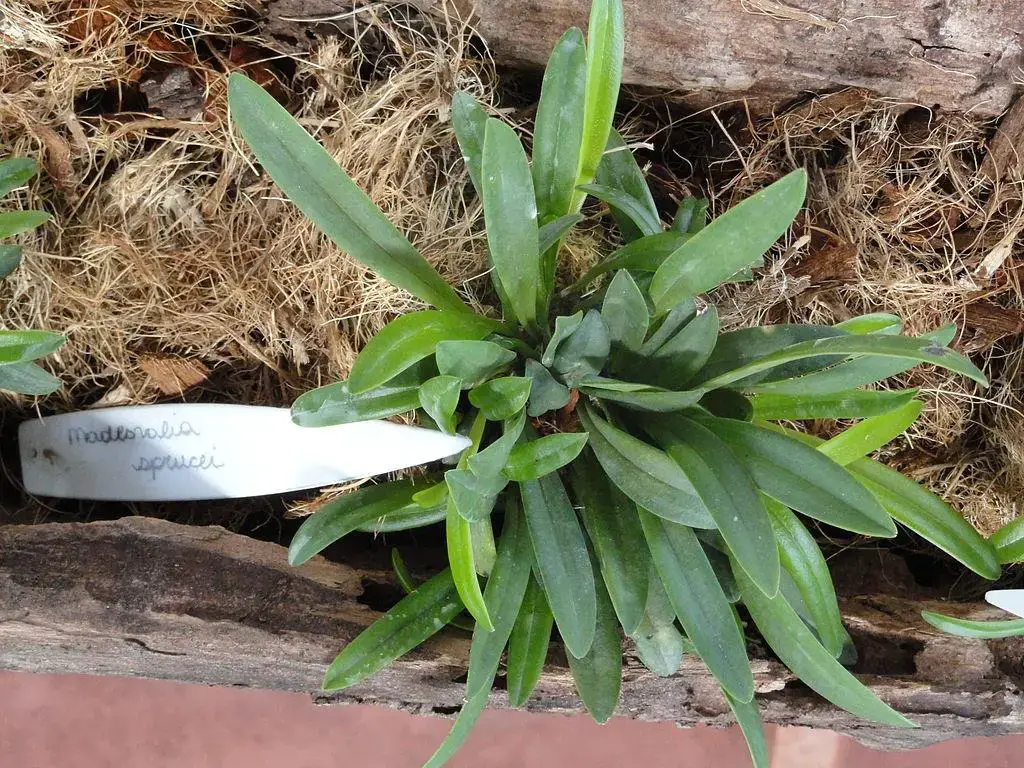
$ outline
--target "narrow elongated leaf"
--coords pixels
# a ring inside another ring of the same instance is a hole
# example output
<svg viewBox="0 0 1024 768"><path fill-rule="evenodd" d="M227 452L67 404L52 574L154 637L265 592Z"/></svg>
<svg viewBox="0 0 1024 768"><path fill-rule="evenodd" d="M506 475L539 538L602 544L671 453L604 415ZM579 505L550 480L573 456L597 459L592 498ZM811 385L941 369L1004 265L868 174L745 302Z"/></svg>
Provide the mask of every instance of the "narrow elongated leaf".
<svg viewBox="0 0 1024 768"><path fill-rule="evenodd" d="M496 544L494 538L492 525L490 519L486 519L470 523L470 538L475 567L478 575L486 577L490 575L496 560Z"/></svg>
<svg viewBox="0 0 1024 768"><path fill-rule="evenodd" d="M694 378L707 362L716 346L720 327L719 317L713 305L708 305L654 352L645 368L651 372L645 380L672 389L681 389Z"/></svg>
<svg viewBox="0 0 1024 768"><path fill-rule="evenodd" d="M485 128L488 118L486 111L471 94L458 90L452 97L452 121L457 140L472 181L478 195L482 197L481 186L481 173Z"/></svg>
<svg viewBox="0 0 1024 768"><path fill-rule="evenodd" d="M701 418L701 422L726 442L734 454L744 463L759 488L772 498L810 517L846 530L873 536L891 537L896 534L895 525L876 499L845 469L819 452L786 435L754 425L729 419Z"/></svg>
<svg viewBox="0 0 1024 768"><path fill-rule="evenodd" d="M655 272L669 255L673 253L688 239L688 235L670 231L636 239L617 250L604 260L599 262L592 267L568 289L567 293L580 290L598 277L608 272L620 269L626 269L639 272Z"/></svg>
<svg viewBox="0 0 1024 768"><path fill-rule="evenodd" d="M949 616L928 611L921 611L922 618L929 624L942 631L956 636L974 639L999 639L1024 636L1024 619L1000 620L986 621L970 620Z"/></svg>
<svg viewBox="0 0 1024 768"><path fill-rule="evenodd" d="M684 198L679 204L670 229L683 233L695 234L706 226L707 212L710 202L705 198Z"/></svg>
<svg viewBox="0 0 1024 768"><path fill-rule="evenodd" d="M636 632L643 617L648 599L648 582L650 559L636 508L632 501L608 480L591 456L583 456L571 465L571 487L599 566L599 570L608 592L620 624L628 635Z"/></svg>
<svg viewBox="0 0 1024 768"><path fill-rule="evenodd" d="M497 323L479 315L436 310L424 310L400 316L392 321L367 343L354 362L348 381L349 393L359 394L384 384L409 367L434 353L438 343L451 340L480 340L497 329Z"/></svg>
<svg viewBox="0 0 1024 768"><path fill-rule="evenodd" d="M837 659L842 652L846 637L832 580L824 557L814 538L795 514L786 507L773 499L765 496L764 503L773 524L783 566L795 583L823 645Z"/></svg>
<svg viewBox="0 0 1024 768"><path fill-rule="evenodd" d="M989 539L990 543L995 547L1000 563L1006 564L1024 561L1024 517L1018 517L995 532ZM0 367L0 376L2 377L4 369ZM0 378L0 388L4 387L3 382Z"/></svg>
<svg viewBox="0 0 1024 768"><path fill-rule="evenodd" d="M418 587L346 646L329 667L322 686L327 691L341 690L365 679L424 642L451 621L462 610L449 569L445 570Z"/></svg>
<svg viewBox="0 0 1024 768"><path fill-rule="evenodd" d="M535 480L559 469L575 459L585 447L588 437L585 432L551 434L519 445L512 450L504 471L505 476L511 480L518 481Z"/></svg>
<svg viewBox="0 0 1024 768"><path fill-rule="evenodd" d="M568 404L570 397L570 391L566 386L554 379L546 367L532 359L527 359L525 365L525 373L532 383L527 409L527 414L531 417L536 417L553 410L561 408Z"/></svg>
<svg viewBox="0 0 1024 768"><path fill-rule="evenodd" d="M900 409L912 401L919 390L894 391L886 390L850 390L841 392L818 394L778 394L772 391L755 394L750 398L754 420L788 420L868 418Z"/></svg>
<svg viewBox="0 0 1024 768"><path fill-rule="evenodd" d="M595 635L589 649L583 657L576 657L571 653L566 655L576 688L587 710L595 721L602 724L608 721L614 712L619 697L622 674L622 659L621 642L615 612L603 582L595 572L597 610Z"/></svg>
<svg viewBox="0 0 1024 768"><path fill-rule="evenodd" d="M705 394L701 391L691 391L677 392L650 385L633 382L623 382L602 377L589 377L580 383L579 388L581 392L637 410L653 412L676 412L696 405Z"/></svg>
<svg viewBox="0 0 1024 768"><path fill-rule="evenodd" d="M832 326L818 325L797 325L779 324L770 326L749 327L721 334L712 353L697 378L698 382L712 380L749 365L771 354L805 341L844 336L845 332ZM769 375L763 372L760 376L746 379L740 384L745 391ZM771 378L780 378L806 372L801 370L771 371ZM819 367L841 359L833 357L811 361Z"/></svg>
<svg viewBox="0 0 1024 768"><path fill-rule="evenodd" d="M469 310L456 293L334 161L330 154L308 134L280 104L257 84L238 72L229 77L228 95L232 119L266 171L293 203L344 251L385 279L440 309L467 314Z"/></svg>
<svg viewBox="0 0 1024 768"><path fill-rule="evenodd" d="M34 363L30 362L17 363L0 365L0 390L4 390L32 396L42 396L50 394L60 388L62 382Z"/></svg>
<svg viewBox="0 0 1024 768"><path fill-rule="evenodd" d="M580 190L587 193L608 204L618 216L623 217L632 224L632 230L638 233L633 238L658 234L662 231L660 221L656 218L652 218L651 213L642 203L619 189L597 184L586 184L579 186Z"/></svg>
<svg viewBox="0 0 1024 768"><path fill-rule="evenodd" d="M587 42L587 69L583 123L584 127L575 186L591 183L601 161L609 139L620 87L624 47L624 20L621 0L594 0L591 6ZM572 210L577 212L583 201L582 193L575 191Z"/></svg>
<svg viewBox="0 0 1024 768"><path fill-rule="evenodd" d="M667 520L700 528L712 528L716 525L692 484L675 461L658 449L612 425L585 406L578 410L582 424L589 434L589 445L611 481L638 505Z"/></svg>
<svg viewBox="0 0 1024 768"><path fill-rule="evenodd" d="M455 411L458 405L460 394L461 380L453 376L439 375L428 380L421 385L419 391L419 399L420 405L427 414L446 434L454 434L456 427Z"/></svg>
<svg viewBox="0 0 1024 768"><path fill-rule="evenodd" d="M319 508L316 512L305 520L293 537L289 549L288 557L290 565L300 565L350 532L381 518L413 508L417 515L423 511L413 500L413 495L427 486L423 482L415 483L408 479L398 481L366 486L342 495Z"/></svg>
<svg viewBox="0 0 1024 768"><path fill-rule="evenodd" d="M576 28L570 28L556 43L545 70L535 122L532 171L540 220L545 223L570 213L578 168L584 122L583 118L586 83L586 49L583 32Z"/></svg>
<svg viewBox="0 0 1024 768"><path fill-rule="evenodd" d="M822 452L838 463L844 466L877 450L905 432L917 419L923 407L923 403L913 400L895 410L869 418L849 428L827 441L821 448Z"/></svg>
<svg viewBox="0 0 1024 768"><path fill-rule="evenodd" d="M567 214L540 226L538 233L539 249L542 257L552 251L555 247L575 225L583 221L584 217L580 214ZM553 268L546 265L549 259L543 259L542 264L542 280L546 280L545 275ZM537 309L546 311L547 307Z"/></svg>
<svg viewBox="0 0 1024 768"><path fill-rule="evenodd" d="M597 375L604 366L610 351L610 340L607 326L597 310L589 310L578 327L558 347L553 360L552 369L559 374L567 386L573 386L588 376Z"/></svg>
<svg viewBox="0 0 1024 768"><path fill-rule="evenodd" d="M648 594L643 615L636 629L630 636L633 640L639 657L643 664L658 676L667 677L675 673L681 664L686 645L683 637L675 625L676 616L660 578L651 562L648 583Z"/></svg>
<svg viewBox="0 0 1024 768"><path fill-rule="evenodd" d="M485 131L482 173L482 196L489 249L494 270L493 277L503 288L521 325L530 327L536 321L538 296L541 283L537 212L537 205L527 156L514 130L499 120L489 118Z"/></svg>
<svg viewBox="0 0 1024 768"><path fill-rule="evenodd" d="M21 245L4 245L0 244L0 280L11 274L20 265L23 249Z"/></svg>
<svg viewBox="0 0 1024 768"><path fill-rule="evenodd" d="M12 191L26 184L38 171L38 166L35 160L29 158L11 157L0 162L0 197L4 197Z"/></svg>
<svg viewBox="0 0 1024 768"><path fill-rule="evenodd" d="M425 506L419 503L394 509L383 516L359 525L355 530L376 535L419 528L444 521L446 517L446 494L437 505Z"/></svg>
<svg viewBox="0 0 1024 768"><path fill-rule="evenodd" d="M735 559L762 591L773 596L779 589L780 565L778 548L771 523L751 476L725 443L711 431L696 422L679 417L645 419L645 427L657 440L670 457L675 460L696 489Z"/></svg>
<svg viewBox="0 0 1024 768"><path fill-rule="evenodd" d="M669 339L696 317L698 310L696 302L692 300L677 305L667 314L656 328L652 327L650 335L641 348L640 353L644 356L650 356L657 352Z"/></svg>
<svg viewBox="0 0 1024 768"><path fill-rule="evenodd" d="M391 563L397 580L406 594L411 594L416 588L416 584L403 559L398 548L391 549Z"/></svg>
<svg viewBox="0 0 1024 768"><path fill-rule="evenodd" d="M913 723L889 707L845 669L821 644L782 596L768 597L753 584L742 570L737 568L735 572L745 605L763 637L787 667L795 673L801 681L832 703L862 718L897 727L913 727Z"/></svg>
<svg viewBox="0 0 1024 768"><path fill-rule="evenodd" d="M537 573L567 650L578 658L586 654L594 640L596 616L595 587L584 535L571 503L557 474L550 474L540 479L519 483L524 513L534 552Z"/></svg>
<svg viewBox="0 0 1024 768"><path fill-rule="evenodd" d="M510 454L520 437L526 422L526 414L522 411L503 423L503 435L491 443L487 448L468 458L467 465L474 473L481 477L499 477L507 462Z"/></svg>
<svg viewBox="0 0 1024 768"><path fill-rule="evenodd" d="M471 404L478 408L488 420L501 421L511 418L524 409L529 398L532 381L528 378L511 376L492 379L470 390L469 397Z"/></svg>
<svg viewBox="0 0 1024 768"><path fill-rule="evenodd" d="M658 311L666 311L684 300L713 289L739 271L756 263L778 238L785 233L803 205L807 179L806 172L800 168L730 209L695 234L663 263L654 276L649 293Z"/></svg>
<svg viewBox="0 0 1024 768"><path fill-rule="evenodd" d="M555 357L561 344L575 332L583 321L584 315L582 310L570 316L556 316L554 332L544 351L541 361L543 365L550 368L554 363Z"/></svg>
<svg viewBox="0 0 1024 768"><path fill-rule="evenodd" d="M444 473L449 493L460 516L471 523L479 522L488 518L492 512L498 496L508 482L502 475L482 476L475 474L469 469L452 469Z"/></svg>
<svg viewBox="0 0 1024 768"><path fill-rule="evenodd" d="M494 373L516 360L516 354L491 341L441 341L436 346L436 359L438 371L444 375L453 376L462 381L462 389L469 389L481 383Z"/></svg>
<svg viewBox="0 0 1024 768"><path fill-rule="evenodd" d="M742 634L734 617L733 611L697 538L688 527L667 522L640 508L640 518L655 566L675 612L688 636L702 659L723 689L740 701L750 701L753 695L753 680Z"/></svg>
<svg viewBox="0 0 1024 768"><path fill-rule="evenodd" d="M727 693L723 692L728 705L734 714L746 741L751 757L753 768L770 768L771 757L764 731L763 721L755 698L748 702L741 702Z"/></svg>
<svg viewBox="0 0 1024 768"><path fill-rule="evenodd" d="M899 333L903 322L899 316L889 313L871 313L851 318L835 324L835 327L852 334L866 334L877 333L892 334Z"/></svg>
<svg viewBox="0 0 1024 768"><path fill-rule="evenodd" d="M628 350L638 351L646 337L649 325L649 318L646 300L636 283L626 270L620 270L613 278L605 294L601 310L601 317L605 322L612 345Z"/></svg>
<svg viewBox="0 0 1024 768"><path fill-rule="evenodd" d="M607 147L596 172L595 179L596 183L604 188L616 190L629 198L636 213L652 226L651 235L662 231L659 213L643 174L632 153L619 133L613 127L609 135ZM612 204L612 214L620 231L627 242L635 240L644 234L643 229L634 222L632 216L616 206Z"/></svg>
<svg viewBox="0 0 1024 768"><path fill-rule="evenodd" d="M453 497L450 493L448 497L446 520L446 539L448 558L452 574L459 596L466 608L479 625L488 631L493 631L494 627L479 584L476 561L474 556L471 523L459 514Z"/></svg>
<svg viewBox="0 0 1024 768"><path fill-rule="evenodd" d="M50 214L40 211L29 210L21 211L0 212L0 238L11 237L35 229L50 220Z"/></svg>
<svg viewBox="0 0 1024 768"><path fill-rule="evenodd" d="M490 691L485 689L474 697L465 700L453 726L442 743L428 761L424 764L423 768L442 768L456 753L469 736L476 723L489 701Z"/></svg>
<svg viewBox="0 0 1024 768"><path fill-rule="evenodd" d="M65 339L62 335L46 331L34 330L0 330L0 365L32 361L52 353L64 344Z"/></svg>
<svg viewBox="0 0 1024 768"><path fill-rule="evenodd" d="M510 706L517 708L525 704L539 680L548 652L553 624L553 617L542 589L535 578L531 578L509 640L507 664L507 688Z"/></svg>
<svg viewBox="0 0 1024 768"><path fill-rule="evenodd" d="M421 507L426 508L432 508L445 505L447 494L447 486L446 482L442 481L426 487L422 490L415 493L412 498L415 503Z"/></svg>
<svg viewBox="0 0 1024 768"><path fill-rule="evenodd" d="M305 427L320 427L383 418L414 410L420 405L419 384L414 377L401 377L360 394L351 394L347 380L308 391L299 396L293 404L291 410L292 422Z"/></svg>

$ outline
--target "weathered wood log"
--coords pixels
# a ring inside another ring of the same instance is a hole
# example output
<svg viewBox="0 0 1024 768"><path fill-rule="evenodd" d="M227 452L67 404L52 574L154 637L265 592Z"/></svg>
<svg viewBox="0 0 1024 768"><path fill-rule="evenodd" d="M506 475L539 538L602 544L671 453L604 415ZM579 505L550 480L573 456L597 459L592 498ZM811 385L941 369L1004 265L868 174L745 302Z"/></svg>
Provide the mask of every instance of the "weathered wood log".
<svg viewBox="0 0 1024 768"><path fill-rule="evenodd" d="M1014 0L729 0L625 0L627 41L624 77L627 83L672 90L697 108L732 99L748 99L754 110L766 109L795 95L857 85L901 101L992 115L1002 112L1010 102L1024 44L1024 4ZM462 15L475 14L475 25L500 63L537 65L545 62L557 37L570 26L586 27L588 0L415 0L421 8L441 9L452 2ZM302 40L302 23L290 20L337 17L354 6L353 0L268 0L268 29Z"/></svg>
<svg viewBox="0 0 1024 768"><path fill-rule="evenodd" d="M288 567L283 548L211 527L188 527L150 518L128 518L113 522L0 527L0 668L25 671L128 675L224 685L306 691L328 702L370 702L414 712L452 714L461 703L469 637L458 630L446 630L419 650L365 682L331 698L316 694L324 669L338 649L380 614L363 603L374 586L390 582L390 573L353 568L318 558L299 568ZM864 680L887 701L922 725L918 730L891 729L863 722L821 701L774 661L752 662L765 716L770 722L838 729L870 745L887 748L914 748L950 738L1018 733L1024 724L1020 689L1022 646L1019 641L985 642L949 638L929 629L917 618L920 605L904 598L879 596L845 599L844 614L861 653ZM672 678L656 678L639 665L627 645L620 716L726 726L732 721L712 679L700 663L689 658ZM556 651L528 707L535 711L570 712L582 709ZM504 691L494 690L491 706L508 706ZM991 611L977 605L970 612L979 616Z"/></svg>

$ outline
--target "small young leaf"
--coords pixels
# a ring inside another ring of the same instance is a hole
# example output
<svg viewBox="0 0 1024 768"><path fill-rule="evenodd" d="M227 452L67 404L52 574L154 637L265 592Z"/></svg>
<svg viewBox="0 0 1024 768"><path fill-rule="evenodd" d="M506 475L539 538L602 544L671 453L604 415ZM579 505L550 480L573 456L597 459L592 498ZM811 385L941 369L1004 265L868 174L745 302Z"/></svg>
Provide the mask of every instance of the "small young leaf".
<svg viewBox="0 0 1024 768"><path fill-rule="evenodd" d="M588 377L579 384L580 391L598 398L620 404L631 409L654 412L674 412L689 408L697 404L704 394L701 390L678 392L664 389L659 387L633 382L626 382L600 377Z"/></svg>
<svg viewBox="0 0 1024 768"><path fill-rule="evenodd" d="M844 466L877 450L905 432L917 419L923 407L923 403L912 400L899 408L867 419L848 428L825 443L820 450L838 463Z"/></svg>
<svg viewBox="0 0 1024 768"><path fill-rule="evenodd" d="M1006 564L1024 561L1024 517L1019 517L997 530L989 539L990 543L995 547L1000 563ZM0 367L0 376L2 376L4 369ZM0 379L0 388L4 387L1 379Z"/></svg>
<svg viewBox="0 0 1024 768"><path fill-rule="evenodd" d="M0 280L11 274L20 265L23 249L23 247L19 245L0 245Z"/></svg>
<svg viewBox="0 0 1024 768"><path fill-rule="evenodd" d="M16 235L35 229L50 220L50 214L40 211L30 210L26 211L16 211L0 212L0 239Z"/></svg>
<svg viewBox="0 0 1024 768"><path fill-rule="evenodd" d="M606 203L619 217L623 217L633 226L629 229L636 234L628 239L658 234L662 231L661 224L642 203L621 190L599 184L583 184L578 189L591 195Z"/></svg>
<svg viewBox="0 0 1024 768"><path fill-rule="evenodd" d="M446 538L448 557L454 582L460 598L468 611L481 627L488 631L493 631L494 627L479 584L473 546L471 523L459 514L453 496L449 493L447 506L446 525Z"/></svg>
<svg viewBox="0 0 1024 768"><path fill-rule="evenodd" d="M403 559L398 548L391 549L391 563L396 577L406 594L410 594L416 590L416 584Z"/></svg>
<svg viewBox="0 0 1024 768"><path fill-rule="evenodd" d="M650 372L645 380L673 390L682 389L702 368L707 362L716 346L720 327L719 317L714 305L708 305L656 350L645 363Z"/></svg>
<svg viewBox="0 0 1024 768"><path fill-rule="evenodd" d="M667 520L700 528L713 528L715 524L692 484L675 461L658 449L619 429L598 416L585 406L578 410L583 427L589 434L589 445L611 481L638 505Z"/></svg>
<svg viewBox="0 0 1024 768"><path fill-rule="evenodd" d="M604 366L610 351L610 341L607 327L598 310L590 310L585 315L582 321L572 334L559 345L552 364L552 369L561 376L566 385L574 386L586 377L598 374Z"/></svg>
<svg viewBox="0 0 1024 768"><path fill-rule="evenodd" d="M585 538L572 505L557 474L549 474L540 479L519 483L525 517L535 556L535 566L560 633L568 651L578 658L586 655L594 639L596 616L595 587Z"/></svg>
<svg viewBox="0 0 1024 768"><path fill-rule="evenodd" d="M516 359L515 353L489 341L442 341L436 345L436 361L438 370L441 374L455 377L462 381L462 389L469 389L479 384L496 372Z"/></svg>
<svg viewBox="0 0 1024 768"><path fill-rule="evenodd" d="M671 225L671 230L688 234L695 234L705 227L707 222L707 212L710 202L705 198L684 198L679 204Z"/></svg>
<svg viewBox="0 0 1024 768"><path fill-rule="evenodd" d="M348 381L349 393L359 394L383 385L411 366L434 353L438 343L451 340L480 340L497 329L497 323L476 314L435 310L423 310L396 317L367 343L354 362Z"/></svg>
<svg viewBox="0 0 1024 768"><path fill-rule="evenodd" d="M492 512L498 496L507 484L507 480L500 475L492 476L478 476L469 469L454 469L446 471L445 475L449 496L453 499L458 514L469 522L479 522L488 518Z"/></svg>
<svg viewBox="0 0 1024 768"><path fill-rule="evenodd" d="M755 264L780 236L784 234L803 205L807 180L806 171L796 170L727 211L695 234L662 264L652 280L650 295L658 311L667 311L682 301L713 289L742 269Z"/></svg>
<svg viewBox="0 0 1024 768"><path fill-rule="evenodd" d="M622 651L616 616L604 584L595 571L596 599L597 603L596 628L592 644L583 657L576 657L571 653L566 654L575 685L586 708L595 721L602 724L608 721L614 712L619 697L622 674ZM594 571L598 570L595 562Z"/></svg>
<svg viewBox="0 0 1024 768"><path fill-rule="evenodd" d="M453 376L440 375L430 379L422 384L419 389L419 399L420 405L423 409L446 434L454 434L456 429L456 422L455 411L458 405L460 394L461 380Z"/></svg>
<svg viewBox="0 0 1024 768"><path fill-rule="evenodd" d="M549 254L555 247L575 225L583 221L584 217L580 214L569 214L553 220L541 226L538 232L539 250L541 254ZM542 265L542 270L550 270L545 261ZM542 280L545 277L542 272Z"/></svg>
<svg viewBox="0 0 1024 768"><path fill-rule="evenodd" d="M0 197L4 197L12 191L26 184L38 171L38 166L35 160L19 157L11 157L0 162Z"/></svg>
<svg viewBox="0 0 1024 768"><path fill-rule="evenodd" d="M676 232L664 232L634 240L611 254L610 256L594 265L565 292L570 293L580 290L598 277L608 272L620 269L642 272L655 272L670 254L674 253L689 237Z"/></svg>
<svg viewBox="0 0 1024 768"><path fill-rule="evenodd" d="M553 365L556 354L560 345L576 331L584 319L584 312L580 311L570 316L556 316L554 332L544 351L541 361L544 366L549 368Z"/></svg>
<svg viewBox="0 0 1024 768"><path fill-rule="evenodd" d="M921 611L922 618L929 624L942 631L956 636L974 639L999 639L1024 636L1024 619L984 621L970 620L949 616L928 611Z"/></svg>
<svg viewBox="0 0 1024 768"><path fill-rule="evenodd" d="M646 667L660 677L668 677L675 673L681 664L685 649L684 639L675 625L676 616L660 578L651 562L650 567L648 595L643 615L636 629L630 636L633 640L640 660Z"/></svg>
<svg viewBox="0 0 1024 768"><path fill-rule="evenodd" d="M484 450L468 458L467 466L479 477L499 477L508 460L510 454L520 437L526 422L526 414L522 411L504 422L502 436L493 442Z"/></svg>
<svg viewBox="0 0 1024 768"><path fill-rule="evenodd" d="M612 345L629 350L638 351L648 332L649 318L646 300L635 281L627 270L620 270L615 275L606 291L600 313L607 327Z"/></svg>
<svg viewBox="0 0 1024 768"><path fill-rule="evenodd" d="M232 119L266 171L293 203L344 251L390 282L438 308L458 313L469 313L469 309L439 274L389 221L370 199L334 161L330 154L308 134L278 102L255 82L236 72L229 77L228 96Z"/></svg>
<svg viewBox="0 0 1024 768"><path fill-rule="evenodd" d="M0 389L25 395L36 396L42 396L50 394L60 388L62 382L34 363L30 362L17 363L0 365Z"/></svg>
<svg viewBox="0 0 1024 768"><path fill-rule="evenodd" d="M640 508L641 522L655 566L675 612L702 659L723 689L741 701L751 701L754 689L753 679L743 637L730 605L698 540L690 528L665 521Z"/></svg>
<svg viewBox="0 0 1024 768"><path fill-rule="evenodd" d="M487 419L494 421L503 421L514 416L525 407L529 397L532 381L528 378L511 376L492 379L470 390L469 397L471 404L478 408Z"/></svg>
<svg viewBox="0 0 1024 768"><path fill-rule="evenodd" d="M595 176L596 183L605 188L619 191L633 201L633 207L643 220L654 226L651 235L662 232L659 213L643 174L632 153L619 133L613 127L610 132L606 149ZM635 240L643 236L643 231L624 210L612 204L612 214L620 231L627 242Z"/></svg>
<svg viewBox="0 0 1024 768"><path fill-rule="evenodd" d="M308 391L298 397L291 407L291 416L294 423L304 427L319 427L384 418L414 410L420 406L419 383L417 377L401 375L380 386L359 394L351 394L347 381L338 382Z"/></svg>
<svg viewBox="0 0 1024 768"><path fill-rule="evenodd" d="M819 394L778 394L771 391L756 394L750 397L754 420L781 420L838 419L868 418L899 409L912 401L919 390L894 391L886 390L849 390L840 392Z"/></svg>
<svg viewBox="0 0 1024 768"><path fill-rule="evenodd" d="M835 327L848 333L860 335L876 333L891 334L899 333L902 323L901 319L896 315L888 313L871 313L851 318L835 324Z"/></svg>
<svg viewBox="0 0 1024 768"><path fill-rule="evenodd" d="M329 667L324 678L323 687L325 691L341 690L365 679L424 642L451 621L462 609L449 570L445 570L418 587L346 646Z"/></svg>
<svg viewBox="0 0 1024 768"><path fill-rule="evenodd" d="M553 616L547 603L544 593L535 578L531 577L509 640L507 659L507 689L510 705L515 708L524 706L540 678L548 652L553 624Z"/></svg>
<svg viewBox="0 0 1024 768"><path fill-rule="evenodd" d="M561 408L568 404L570 397L570 391L566 386L554 379L546 367L532 359L527 359L525 365L525 375L532 380L531 390L526 413L531 417L536 417L553 410Z"/></svg>
<svg viewBox="0 0 1024 768"><path fill-rule="evenodd" d="M34 330L0 330L0 365L27 362L49 355L64 344L65 339L62 335L46 331Z"/></svg>
<svg viewBox="0 0 1024 768"><path fill-rule="evenodd" d="M588 437L585 432L551 434L519 445L512 450L504 471L506 477L514 481L536 480L559 469L575 459L585 447Z"/></svg>
<svg viewBox="0 0 1024 768"><path fill-rule="evenodd" d="M471 94L458 90L452 97L452 121L458 143L475 189L481 196L481 171L485 128L488 117L484 109Z"/></svg>
<svg viewBox="0 0 1024 768"><path fill-rule="evenodd" d="M755 698L748 702L740 701L723 691L724 697L734 714L746 741L751 757L753 768L770 768L770 752L765 735L763 721Z"/></svg>
<svg viewBox="0 0 1024 768"><path fill-rule="evenodd" d="M655 353L674 335L681 329L694 320L698 311L696 301L689 300L679 304L666 314L656 327L652 326L650 335L645 341L640 351L641 356L649 357Z"/></svg>
<svg viewBox="0 0 1024 768"><path fill-rule="evenodd" d="M800 680L829 701L859 717L897 727L913 727L913 723L889 707L845 669L818 641L781 594L774 597L768 597L755 586L741 569L736 569L735 573L745 605L764 639L786 666L792 670Z"/></svg>

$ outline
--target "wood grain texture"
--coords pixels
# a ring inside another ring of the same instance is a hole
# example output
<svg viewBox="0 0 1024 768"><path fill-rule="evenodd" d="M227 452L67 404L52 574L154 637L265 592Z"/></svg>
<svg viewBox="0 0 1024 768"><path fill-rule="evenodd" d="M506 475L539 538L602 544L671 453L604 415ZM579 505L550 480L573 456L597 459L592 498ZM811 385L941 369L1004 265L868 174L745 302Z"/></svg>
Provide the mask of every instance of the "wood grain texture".
<svg viewBox="0 0 1024 768"><path fill-rule="evenodd" d="M334 697L317 694L322 674L338 649L380 614L360 602L366 585L390 581L390 573L357 570L317 557L298 569L287 566L284 548L213 528L188 527L150 518L127 518L114 522L0 527L0 668L25 671L127 675L211 684L303 691L331 703L369 702L417 713L452 714L461 705L469 636L451 629L371 679ZM844 614L862 656L863 679L883 698L922 725L916 730L891 729L861 722L818 699L775 662L753 661L759 699L769 722L839 729L867 744L890 749L918 747L950 738L1014 733L1022 730L1021 663L1023 644L1018 640L986 642L943 637L918 619L921 604L902 597L877 596L845 599ZM657 678L640 666L627 644L620 716L722 726L732 722L715 684L701 664L690 658L672 678ZM550 712L581 711L559 648L555 648L529 709ZM491 706L508 706L504 691L494 690ZM993 613L992 609L968 606L966 612L977 617Z"/></svg>

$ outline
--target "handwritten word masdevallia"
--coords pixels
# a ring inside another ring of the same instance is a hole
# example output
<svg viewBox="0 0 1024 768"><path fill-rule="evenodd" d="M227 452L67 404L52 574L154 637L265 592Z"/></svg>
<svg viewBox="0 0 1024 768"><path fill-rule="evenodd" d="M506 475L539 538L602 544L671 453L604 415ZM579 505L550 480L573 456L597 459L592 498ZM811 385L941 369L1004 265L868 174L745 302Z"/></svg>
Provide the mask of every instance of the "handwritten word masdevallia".
<svg viewBox="0 0 1024 768"><path fill-rule="evenodd" d="M199 436L200 432L187 421L182 421L177 425L164 421L159 428L127 425L108 426L98 430L87 430L80 427L75 427L68 430L68 445L83 444L104 444L119 443L140 440L170 439L193 436Z"/></svg>
<svg viewBox="0 0 1024 768"><path fill-rule="evenodd" d="M164 456L140 457L137 464L132 464L132 469L138 472L149 472L152 480L156 480L157 474L165 471L188 470L197 470L222 469L225 465L217 461L213 455L202 454L190 456L169 454Z"/></svg>

